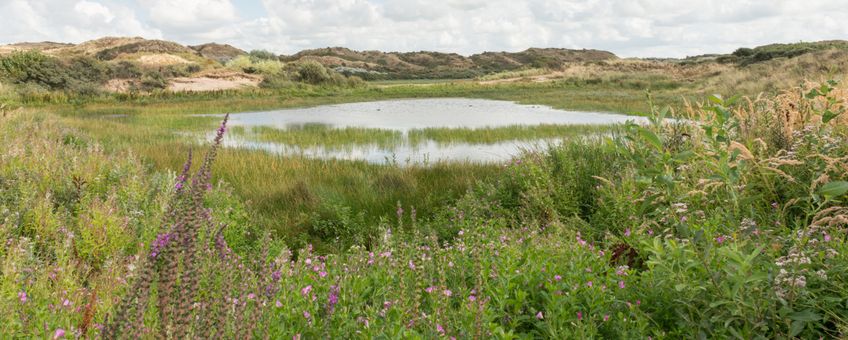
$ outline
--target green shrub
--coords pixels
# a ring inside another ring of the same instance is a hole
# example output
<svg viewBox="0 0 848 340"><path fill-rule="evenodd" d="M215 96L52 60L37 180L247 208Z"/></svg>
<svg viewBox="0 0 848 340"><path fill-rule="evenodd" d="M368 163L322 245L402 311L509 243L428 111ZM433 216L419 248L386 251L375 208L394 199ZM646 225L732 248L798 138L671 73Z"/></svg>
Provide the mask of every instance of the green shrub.
<svg viewBox="0 0 848 340"><path fill-rule="evenodd" d="M115 79L135 79L139 78L143 75L143 71L138 64L128 61L123 60L111 65L110 68L110 78Z"/></svg>
<svg viewBox="0 0 848 340"><path fill-rule="evenodd" d="M26 52L15 52L6 56L0 57L0 76L16 84L32 84L53 90L60 90L66 87L70 79L59 60L36 51L28 51Z"/></svg>

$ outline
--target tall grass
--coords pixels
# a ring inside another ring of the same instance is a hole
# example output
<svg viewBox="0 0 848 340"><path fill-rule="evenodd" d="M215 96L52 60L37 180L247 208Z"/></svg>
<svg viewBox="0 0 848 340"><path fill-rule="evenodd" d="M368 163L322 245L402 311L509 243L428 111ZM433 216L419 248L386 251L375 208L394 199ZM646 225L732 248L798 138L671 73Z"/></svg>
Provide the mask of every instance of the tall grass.
<svg viewBox="0 0 848 340"><path fill-rule="evenodd" d="M436 208L432 219L421 219L418 202L395 204L391 217L377 223L360 223L359 208L339 209L335 217L316 226L327 240L334 243L348 235L376 235L335 253L321 254L308 245L294 252L263 234L256 220L214 175L209 187L203 169L196 186L176 174L152 173L131 154L106 152L86 135L50 115L17 112L3 119L0 161L0 234L7 244L0 252L3 270L0 275L2 333L11 337L108 336L119 315L129 315L134 327L120 327L128 337L205 337L207 331L225 338L455 337L460 338L527 337L552 338L840 338L848 335L848 264L848 209L844 206L848 191L848 147L845 126L848 92L834 82L793 88L773 97L750 99L712 97L677 114L652 106L649 125L627 125L591 140L582 139L514 159L474 185L461 198ZM252 153L221 150L214 171L240 165L237 174L252 166ZM196 239L166 236L188 225L202 225ZM291 173L269 169L261 175L268 184ZM355 188L351 178L341 173L340 184ZM669 115L688 116L690 121L665 121ZM186 148L173 160L184 165ZM432 181L447 177L436 168ZM169 258L181 263L171 272ZM310 182L296 190L314 190ZM333 165L322 161L305 167ZM174 295L188 288L195 293Z"/></svg>

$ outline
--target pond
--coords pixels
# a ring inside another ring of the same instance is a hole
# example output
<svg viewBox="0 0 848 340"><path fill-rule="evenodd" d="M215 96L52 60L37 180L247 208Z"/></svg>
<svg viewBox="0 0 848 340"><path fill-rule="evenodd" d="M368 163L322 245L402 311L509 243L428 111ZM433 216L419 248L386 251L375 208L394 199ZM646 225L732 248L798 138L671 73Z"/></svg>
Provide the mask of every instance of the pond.
<svg viewBox="0 0 848 340"><path fill-rule="evenodd" d="M271 130L304 132L304 126L322 126L316 130L328 139L326 144L320 142L305 144L287 137L285 142L256 138L252 133L230 134L225 140L225 146L232 147L260 149L281 155L328 159L364 160L373 163L417 164L446 161L495 162L507 160L525 150L534 149L561 142L566 137L548 134L541 138L535 138L533 133L516 134L514 139L504 128L527 132L537 127L589 127L623 123L627 121L644 122L643 117L607 113L566 111L539 105L523 105L508 101L456 98L410 99L327 105L305 108L231 114L230 124L236 131ZM368 135L368 131L378 131L380 135L398 136L389 143L384 141L371 143L359 140L347 144L329 141L334 131L364 131L359 134ZM500 138L481 142L474 134L491 134L493 129L502 129ZM463 137L449 140L421 137L436 134L440 136L456 134Z"/></svg>

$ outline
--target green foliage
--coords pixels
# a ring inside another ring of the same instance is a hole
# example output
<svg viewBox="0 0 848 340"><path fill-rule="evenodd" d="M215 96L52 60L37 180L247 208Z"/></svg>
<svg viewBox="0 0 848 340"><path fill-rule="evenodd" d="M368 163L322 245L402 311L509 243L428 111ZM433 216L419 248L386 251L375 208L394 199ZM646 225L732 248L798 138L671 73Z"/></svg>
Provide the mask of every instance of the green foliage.
<svg viewBox="0 0 848 340"><path fill-rule="evenodd" d="M680 114L649 101L646 125L627 124L595 138L569 140L540 152L526 154L499 168L436 164L429 168L372 167L366 164L271 158L242 150L222 152L216 169L242 198L229 194L229 185L202 187L204 209L193 208L191 217L211 213L197 244L209 245L222 222L224 247L204 250L195 299L187 298L176 306L199 306L189 309L159 308L164 285L136 286L145 268L167 271L143 265L150 243L171 224L160 224L173 202L174 174L153 173L123 148L165 164L182 159L186 145L174 142L173 127L207 128L204 120L170 115L175 109L145 96L125 107L130 116L109 120L88 107L89 121L72 115L61 122L88 128L86 134L66 127L53 116L27 114L3 119L0 129L0 234L7 246L1 249L0 300L0 332L11 337L50 337L58 327L89 338L101 335L95 326L117 311L116 301L150 299L132 331L159 330L172 312L193 324L184 337L207 337L213 329L222 338L379 338L840 338L848 334L848 243L845 236L848 144L841 114L847 94L835 81L749 102L737 97L710 96L692 108L690 120L669 121ZM285 219L291 234L278 230L275 241L261 237L262 223ZM292 220L279 207L292 206L306 217ZM408 94L400 90L384 89L378 95ZM259 220L251 210L272 211ZM179 290L195 281L177 279ZM104 104L99 110L111 113L118 109ZM283 241L302 250L290 253ZM137 103L156 107L140 112ZM193 103L194 97L168 97ZM349 130L350 139L367 137Z"/></svg>
<svg viewBox="0 0 848 340"><path fill-rule="evenodd" d="M16 52L0 58L0 76L14 83L21 84L31 84L54 90L58 90L65 89L70 79L58 59L33 51L26 52Z"/></svg>

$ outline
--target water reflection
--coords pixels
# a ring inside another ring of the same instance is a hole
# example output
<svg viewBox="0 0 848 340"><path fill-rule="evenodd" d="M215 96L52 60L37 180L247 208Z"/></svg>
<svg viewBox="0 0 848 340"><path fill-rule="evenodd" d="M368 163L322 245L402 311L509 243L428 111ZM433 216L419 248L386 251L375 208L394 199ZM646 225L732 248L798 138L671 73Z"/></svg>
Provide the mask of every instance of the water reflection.
<svg viewBox="0 0 848 340"><path fill-rule="evenodd" d="M525 150L543 147L561 142L564 138L552 138L529 140L514 140L482 144L459 142L438 142L431 140L416 140L413 144L408 137L408 132L415 129L438 128L468 128L473 129L494 128L519 125L531 126L544 124L563 125L601 125L623 123L627 121L645 122L645 118L609 113L566 111L538 105L522 105L507 101L455 98L440 98L436 99L411 99L328 105L306 108L232 114L230 124L248 129L259 126L265 126L280 129L301 129L305 126L324 125L333 129L356 128L392 130L402 132L397 143L329 145L295 145L262 141L250 139L248 135L230 135L225 140L225 146L242 148L259 149L281 155L328 159L361 160L373 163L415 164L444 161L496 162L506 160Z"/></svg>

